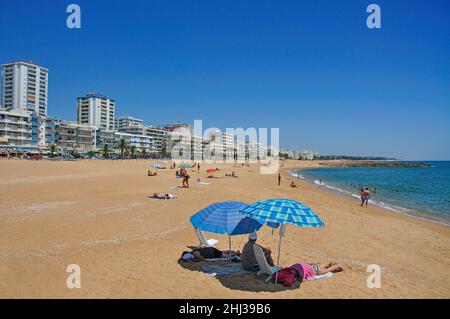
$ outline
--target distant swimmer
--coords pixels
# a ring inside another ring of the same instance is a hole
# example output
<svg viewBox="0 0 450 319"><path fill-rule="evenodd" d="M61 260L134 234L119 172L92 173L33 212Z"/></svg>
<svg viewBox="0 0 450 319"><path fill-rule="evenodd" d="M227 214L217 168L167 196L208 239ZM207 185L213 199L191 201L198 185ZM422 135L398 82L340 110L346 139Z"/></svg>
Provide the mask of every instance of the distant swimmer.
<svg viewBox="0 0 450 319"><path fill-rule="evenodd" d="M320 179L319 178L319 183L322 184L322 180Z"/></svg>

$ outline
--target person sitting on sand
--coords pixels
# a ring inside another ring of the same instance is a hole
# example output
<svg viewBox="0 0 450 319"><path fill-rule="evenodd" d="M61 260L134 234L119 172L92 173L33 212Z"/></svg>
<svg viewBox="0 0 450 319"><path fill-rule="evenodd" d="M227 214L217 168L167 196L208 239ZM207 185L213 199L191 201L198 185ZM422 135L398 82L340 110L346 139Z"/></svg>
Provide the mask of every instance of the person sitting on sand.
<svg viewBox="0 0 450 319"><path fill-rule="evenodd" d="M297 188L297 185L292 181L290 185L291 188Z"/></svg>
<svg viewBox="0 0 450 319"><path fill-rule="evenodd" d="M184 251L181 256L181 260L188 262L194 262L205 261L205 259L224 258L233 258L241 255L239 251L235 252L236 251L228 250L222 251L214 247L199 247L187 246L193 250L189 251Z"/></svg>
<svg viewBox="0 0 450 319"><path fill-rule="evenodd" d="M256 245L257 235L258 233L254 232L249 234L248 238L249 238L248 242L244 245L241 258L242 264L243 269L249 271L258 271L259 269L254 252L253 246ZM271 256L271 250L260 245L258 245L263 251L267 261L270 266L274 266L273 260Z"/></svg>
<svg viewBox="0 0 450 319"><path fill-rule="evenodd" d="M160 193L154 193L152 197L152 198L161 199L174 199L175 197L176 196L169 193L164 194Z"/></svg>
<svg viewBox="0 0 450 319"><path fill-rule="evenodd" d="M336 263L330 262L329 263L320 265L316 263L299 263L303 270L304 275L303 280L308 280L317 276L326 274L330 272L335 273L343 271L343 266Z"/></svg>
<svg viewBox="0 0 450 319"><path fill-rule="evenodd" d="M157 171L153 172L149 170L148 172L148 176L157 176Z"/></svg>

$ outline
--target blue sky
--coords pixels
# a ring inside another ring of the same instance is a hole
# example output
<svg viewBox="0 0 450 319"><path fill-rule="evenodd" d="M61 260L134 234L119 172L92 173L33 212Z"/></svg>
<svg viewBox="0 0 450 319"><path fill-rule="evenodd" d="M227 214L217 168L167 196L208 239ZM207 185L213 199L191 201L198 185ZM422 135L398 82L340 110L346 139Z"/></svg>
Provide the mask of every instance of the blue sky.
<svg viewBox="0 0 450 319"><path fill-rule="evenodd" d="M362 1L354 0L278 1L214 0L90 1L17 0L2 1L0 13L0 64L16 60L29 60L49 68L49 115L76 120L76 97L89 92L103 93L117 100L117 115L134 115L155 126L177 121L190 122L202 118L205 127L280 127L281 145L295 149L312 148L323 154L369 155L392 156L407 159L450 159L450 2L446 0L420 1ZM366 27L366 6L371 3L380 4L382 12L382 29L372 31ZM66 6L71 3L80 4L82 12L82 29L73 31L66 27Z"/></svg>

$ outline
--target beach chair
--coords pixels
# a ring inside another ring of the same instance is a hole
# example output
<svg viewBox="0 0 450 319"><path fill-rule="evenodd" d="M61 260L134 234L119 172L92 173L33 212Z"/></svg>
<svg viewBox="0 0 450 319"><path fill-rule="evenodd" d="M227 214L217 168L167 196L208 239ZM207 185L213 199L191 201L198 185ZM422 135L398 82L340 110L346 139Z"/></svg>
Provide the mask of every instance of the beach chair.
<svg viewBox="0 0 450 319"><path fill-rule="evenodd" d="M270 281L270 280L275 273L280 269L276 266L271 267L268 263L261 247L257 245L253 245L254 254L260 270L257 274L257 276L259 276L263 274L269 275L269 276L266 280L266 282Z"/></svg>
<svg viewBox="0 0 450 319"><path fill-rule="evenodd" d="M219 241L215 239L206 239L202 231L198 229L195 229L196 234L199 240L201 245L211 247L215 247L215 246Z"/></svg>

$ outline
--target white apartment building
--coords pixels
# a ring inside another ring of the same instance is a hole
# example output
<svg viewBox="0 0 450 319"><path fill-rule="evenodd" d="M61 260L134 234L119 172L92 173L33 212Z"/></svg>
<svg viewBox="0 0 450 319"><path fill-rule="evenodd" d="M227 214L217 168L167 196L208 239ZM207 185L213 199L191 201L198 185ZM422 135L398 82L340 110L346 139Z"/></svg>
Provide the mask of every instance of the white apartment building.
<svg viewBox="0 0 450 319"><path fill-rule="evenodd" d="M103 95L90 93L83 97L77 98L77 122L81 124L99 127L99 128L109 130L115 130L115 101Z"/></svg>
<svg viewBox="0 0 450 319"><path fill-rule="evenodd" d="M0 139L2 142L2 148L24 147L28 147L37 146L37 140L35 144L32 137L32 129L31 114L26 111L11 111L4 109L0 109Z"/></svg>
<svg viewBox="0 0 450 319"><path fill-rule="evenodd" d="M116 140L118 144L122 138L123 139L128 147L134 147L136 151L140 151L141 152L144 150L149 153L153 148L153 140L151 137L143 135L138 135L120 132L115 132L115 140Z"/></svg>
<svg viewBox="0 0 450 319"><path fill-rule="evenodd" d="M1 72L2 83L1 92L1 103L2 107L8 110L21 111L27 111L34 112L42 116L47 116L48 86L48 69L30 62L17 61L2 65Z"/></svg>
<svg viewBox="0 0 450 319"><path fill-rule="evenodd" d="M116 122L115 126L116 130L120 130L125 128L136 127L141 127L144 125L143 120L130 116L123 116L116 118Z"/></svg>

